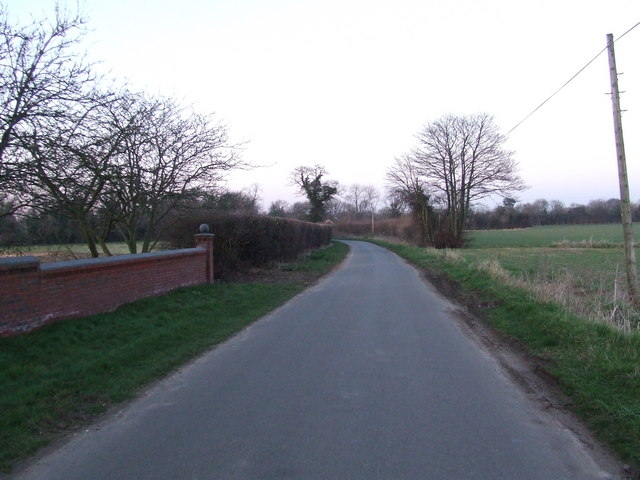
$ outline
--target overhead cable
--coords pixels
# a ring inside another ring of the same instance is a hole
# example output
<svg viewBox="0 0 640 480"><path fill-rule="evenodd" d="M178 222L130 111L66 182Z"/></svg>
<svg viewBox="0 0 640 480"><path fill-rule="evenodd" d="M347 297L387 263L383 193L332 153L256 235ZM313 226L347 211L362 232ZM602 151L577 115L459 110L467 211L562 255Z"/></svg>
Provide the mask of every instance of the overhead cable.
<svg viewBox="0 0 640 480"><path fill-rule="evenodd" d="M607 47L605 47L600 51L586 64L575 74L553 93L519 122L506 133L507 136L534 114L543 106L562 90L570 83L579 75L600 56L603 52L607 50ZM621 39L630 32L634 29L640 25L640 22L639 22L625 32L619 37L614 42Z"/></svg>

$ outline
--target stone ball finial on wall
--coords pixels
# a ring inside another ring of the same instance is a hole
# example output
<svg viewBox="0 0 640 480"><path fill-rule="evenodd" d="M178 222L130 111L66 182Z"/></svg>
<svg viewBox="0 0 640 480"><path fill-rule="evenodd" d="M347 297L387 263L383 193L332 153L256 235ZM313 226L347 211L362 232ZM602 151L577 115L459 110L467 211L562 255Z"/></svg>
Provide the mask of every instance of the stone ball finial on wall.
<svg viewBox="0 0 640 480"><path fill-rule="evenodd" d="M201 224L199 227L199 232L202 233L209 233L210 231L209 225L207 224Z"/></svg>

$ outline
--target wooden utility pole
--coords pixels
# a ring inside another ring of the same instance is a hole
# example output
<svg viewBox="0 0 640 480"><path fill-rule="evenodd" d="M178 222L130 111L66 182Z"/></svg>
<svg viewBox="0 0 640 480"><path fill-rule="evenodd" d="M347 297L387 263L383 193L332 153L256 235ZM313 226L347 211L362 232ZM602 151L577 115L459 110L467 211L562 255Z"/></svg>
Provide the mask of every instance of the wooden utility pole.
<svg viewBox="0 0 640 480"><path fill-rule="evenodd" d="M375 211L372 207L371 216L371 231L372 237L375 236L375 221L374 217Z"/></svg>
<svg viewBox="0 0 640 480"><path fill-rule="evenodd" d="M621 213L624 237L624 244L629 295L636 306L640 306L640 294L636 263L632 225L631 208L623 134L617 72L615 58L613 35L607 33L607 43L610 72L611 91L618 169L618 173L621 204Z"/></svg>

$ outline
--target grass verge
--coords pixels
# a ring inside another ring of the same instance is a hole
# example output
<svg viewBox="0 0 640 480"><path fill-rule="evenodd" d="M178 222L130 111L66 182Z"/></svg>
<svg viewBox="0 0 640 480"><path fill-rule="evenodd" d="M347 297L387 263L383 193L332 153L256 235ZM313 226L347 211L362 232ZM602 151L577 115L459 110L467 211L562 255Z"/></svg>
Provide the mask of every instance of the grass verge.
<svg viewBox="0 0 640 480"><path fill-rule="evenodd" d="M263 315L285 302L342 261L348 252L348 246L335 242L330 247L315 251L301 261L288 265L295 274L287 278L279 268L278 275L271 277L267 269L259 282L225 283L180 289L161 297L145 299L123 306L114 312L60 322L23 336L0 339L0 470L7 472L15 461L28 456L74 427L85 424L111 405L134 397L140 389L233 335Z"/></svg>
<svg viewBox="0 0 640 480"><path fill-rule="evenodd" d="M447 254L435 255L423 249L378 241L374 242L394 252L425 271L432 277L443 276L457 284L456 296L458 300L471 306L473 311L487 319L494 328L516 339L544 361L545 367L572 400L572 408L604 443L608 444L625 461L637 468L640 464L640 334L626 335L610 327L581 319L553 303L538 303L525 291L500 284L487 272L453 258L447 259Z"/></svg>

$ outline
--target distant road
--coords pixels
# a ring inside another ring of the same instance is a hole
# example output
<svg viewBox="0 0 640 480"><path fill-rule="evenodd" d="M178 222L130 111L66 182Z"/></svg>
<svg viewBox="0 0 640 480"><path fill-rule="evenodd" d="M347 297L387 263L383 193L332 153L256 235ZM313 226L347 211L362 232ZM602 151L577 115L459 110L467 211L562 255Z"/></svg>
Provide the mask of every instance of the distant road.
<svg viewBox="0 0 640 480"><path fill-rule="evenodd" d="M386 250L367 243L348 242L353 251L343 267L278 310L155 387L118 414L89 429L33 465L16 478L58 480L134 480L334 479L453 480L457 479L554 480L611 478L599 469L571 434L537 409L501 372L497 364L464 335L448 312L452 306L423 282L417 271Z"/></svg>

